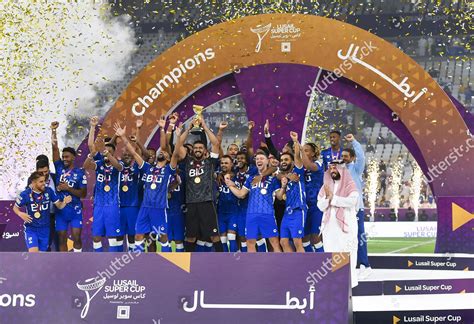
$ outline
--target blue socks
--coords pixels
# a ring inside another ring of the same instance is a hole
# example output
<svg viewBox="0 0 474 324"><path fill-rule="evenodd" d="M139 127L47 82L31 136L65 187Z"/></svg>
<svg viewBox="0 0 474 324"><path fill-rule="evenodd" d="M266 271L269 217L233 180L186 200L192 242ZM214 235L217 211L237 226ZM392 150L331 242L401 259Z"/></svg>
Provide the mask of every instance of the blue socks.
<svg viewBox="0 0 474 324"><path fill-rule="evenodd" d="M171 247L168 241L164 243L163 242L159 242L161 243L161 252L171 252Z"/></svg>
<svg viewBox="0 0 474 324"><path fill-rule="evenodd" d="M227 243L228 241L227 236L221 236L220 239L222 244L223 252L229 252L229 248Z"/></svg>
<svg viewBox="0 0 474 324"><path fill-rule="evenodd" d="M257 240L257 252L267 252L266 243L265 239L259 239L261 240Z"/></svg>
<svg viewBox="0 0 474 324"><path fill-rule="evenodd" d="M303 242L303 247L306 253L307 252L314 252L313 248L310 243L309 241L307 242Z"/></svg>
<svg viewBox="0 0 474 324"><path fill-rule="evenodd" d="M93 242L93 248L94 252L103 252L102 242Z"/></svg>
<svg viewBox="0 0 474 324"><path fill-rule="evenodd" d="M141 241L135 241L135 252L143 252L145 251L145 247L144 240L139 240Z"/></svg>
<svg viewBox="0 0 474 324"><path fill-rule="evenodd" d="M236 234L230 233L227 235L229 242L229 251L232 252L237 252L237 247Z"/></svg>
<svg viewBox="0 0 474 324"><path fill-rule="evenodd" d="M322 242L318 242L318 243L314 245L315 252L324 252L323 242L322 244Z"/></svg>
<svg viewBox="0 0 474 324"><path fill-rule="evenodd" d="M176 252L182 252L186 251L184 249L184 245L183 243L180 243L176 244Z"/></svg>

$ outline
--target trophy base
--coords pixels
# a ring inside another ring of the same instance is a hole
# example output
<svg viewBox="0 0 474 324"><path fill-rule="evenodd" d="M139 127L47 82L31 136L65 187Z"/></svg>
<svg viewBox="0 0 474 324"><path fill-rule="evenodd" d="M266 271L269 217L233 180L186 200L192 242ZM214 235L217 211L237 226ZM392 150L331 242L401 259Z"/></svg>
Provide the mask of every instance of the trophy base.
<svg viewBox="0 0 474 324"><path fill-rule="evenodd" d="M198 127L196 128L192 128L190 131L191 134L200 136L204 131L203 128Z"/></svg>

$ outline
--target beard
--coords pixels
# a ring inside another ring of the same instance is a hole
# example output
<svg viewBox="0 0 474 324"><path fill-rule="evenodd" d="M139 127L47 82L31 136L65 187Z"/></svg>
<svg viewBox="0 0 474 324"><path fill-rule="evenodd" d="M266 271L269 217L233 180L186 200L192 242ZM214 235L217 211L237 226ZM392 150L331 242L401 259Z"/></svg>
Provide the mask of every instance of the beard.
<svg viewBox="0 0 474 324"><path fill-rule="evenodd" d="M165 157L161 155L162 156L158 156L156 160L159 162L162 162L166 160L166 158Z"/></svg>
<svg viewBox="0 0 474 324"><path fill-rule="evenodd" d="M333 180L340 180L341 176L340 173L331 173L331 176Z"/></svg>

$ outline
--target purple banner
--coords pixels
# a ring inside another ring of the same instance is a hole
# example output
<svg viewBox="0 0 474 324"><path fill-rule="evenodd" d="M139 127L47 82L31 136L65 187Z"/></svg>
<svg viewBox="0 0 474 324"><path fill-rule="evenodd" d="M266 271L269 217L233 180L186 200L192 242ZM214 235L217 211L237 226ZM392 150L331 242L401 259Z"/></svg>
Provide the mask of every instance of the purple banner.
<svg viewBox="0 0 474 324"><path fill-rule="evenodd" d="M474 197L438 197L437 201L438 213L438 221L437 240L435 252L454 252L474 253Z"/></svg>
<svg viewBox="0 0 474 324"><path fill-rule="evenodd" d="M350 274L349 263L341 264L336 263L337 258L330 253L312 254L279 254L169 253L158 255L133 253L123 254L114 253L48 254L16 253L0 253L0 301L2 322L35 323L55 323L59 320L69 323L107 323L122 320L128 320L139 323L185 323L189 322L214 323L348 323L351 310L348 302L350 294ZM325 277L313 286L308 285L309 273L325 267L328 262L332 265Z"/></svg>
<svg viewBox="0 0 474 324"><path fill-rule="evenodd" d="M371 296L394 295L445 294L474 293L474 279L470 278L465 278L463 279L447 279L425 280L402 280L380 281L360 281L358 286L353 289L353 296Z"/></svg>
<svg viewBox="0 0 474 324"><path fill-rule="evenodd" d="M474 269L474 256L462 256L448 253L443 255L435 254L428 256L429 255L419 256L398 256L393 254L384 256L380 255L369 255L372 268L381 269L401 269L424 270L460 270L469 271Z"/></svg>
<svg viewBox="0 0 474 324"><path fill-rule="evenodd" d="M383 295L408 295L431 294L447 294L470 293L474 293L474 279L441 279L437 280L410 280L388 281L384 281Z"/></svg>
<svg viewBox="0 0 474 324"><path fill-rule="evenodd" d="M412 323L474 323L474 314L473 310L427 310L425 311L397 311L375 312L359 312L355 313L355 323L391 323L395 324Z"/></svg>

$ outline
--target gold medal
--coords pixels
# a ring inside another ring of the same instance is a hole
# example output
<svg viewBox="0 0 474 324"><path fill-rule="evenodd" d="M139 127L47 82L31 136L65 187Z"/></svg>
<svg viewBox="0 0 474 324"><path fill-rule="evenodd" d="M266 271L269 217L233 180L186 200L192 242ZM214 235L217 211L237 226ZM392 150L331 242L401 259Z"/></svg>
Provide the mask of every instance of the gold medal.
<svg viewBox="0 0 474 324"><path fill-rule="evenodd" d="M283 200L286 200L287 199L287 195L285 194L283 194L282 197Z"/></svg>
<svg viewBox="0 0 474 324"><path fill-rule="evenodd" d="M171 193L168 193L167 197L169 198L167 199L171 199L172 195Z"/></svg>
<svg viewBox="0 0 474 324"><path fill-rule="evenodd" d="M150 187L152 190L155 190L157 186L155 183L152 183Z"/></svg>
<svg viewBox="0 0 474 324"><path fill-rule="evenodd" d="M35 212L34 215L35 218L40 218L41 217L41 213L39 212Z"/></svg>
<svg viewBox="0 0 474 324"><path fill-rule="evenodd" d="M124 192L127 192L129 189L127 185L125 185L122 187L122 191Z"/></svg>
<svg viewBox="0 0 474 324"><path fill-rule="evenodd" d="M264 188L262 189L261 189L260 193L263 195L267 194L267 190Z"/></svg>
<svg viewBox="0 0 474 324"><path fill-rule="evenodd" d="M195 183L198 184L201 182L201 178L199 177L195 177L194 180Z"/></svg>
<svg viewBox="0 0 474 324"><path fill-rule="evenodd" d="M105 185L104 187L104 191L107 192L108 192L112 189L111 188L109 185Z"/></svg>

